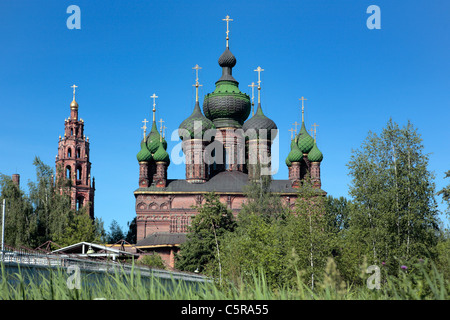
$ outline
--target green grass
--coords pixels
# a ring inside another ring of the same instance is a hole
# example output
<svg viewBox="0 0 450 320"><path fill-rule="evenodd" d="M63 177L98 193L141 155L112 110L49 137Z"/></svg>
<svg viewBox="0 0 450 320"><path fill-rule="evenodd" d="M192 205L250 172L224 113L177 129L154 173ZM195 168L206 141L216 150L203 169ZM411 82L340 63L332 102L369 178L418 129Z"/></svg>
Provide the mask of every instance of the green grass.
<svg viewBox="0 0 450 320"><path fill-rule="evenodd" d="M449 282L434 266L428 271L423 270L414 277L405 273L397 278L389 278L384 280L379 290L371 290L364 286L356 287L348 286L342 286L330 277L323 279L329 279L318 284L315 290L311 290L301 279L300 275L297 276L296 284L290 287L270 288L262 272L256 272L252 274L251 280L225 286L220 286L213 282L198 283L194 285L183 281L167 280L161 280L155 277L147 278L142 277L138 271L128 274L117 271L113 274L109 274L101 277L91 278L88 282L85 274L81 276L82 283L80 289L70 289L67 285L68 274L65 269L55 269L45 275L41 274L30 278L22 271L12 274L6 274L2 264L2 272L0 284L0 300L91 300L96 299L117 300L121 299L146 300L290 300L363 300L392 299L396 300L415 299L449 300Z"/></svg>

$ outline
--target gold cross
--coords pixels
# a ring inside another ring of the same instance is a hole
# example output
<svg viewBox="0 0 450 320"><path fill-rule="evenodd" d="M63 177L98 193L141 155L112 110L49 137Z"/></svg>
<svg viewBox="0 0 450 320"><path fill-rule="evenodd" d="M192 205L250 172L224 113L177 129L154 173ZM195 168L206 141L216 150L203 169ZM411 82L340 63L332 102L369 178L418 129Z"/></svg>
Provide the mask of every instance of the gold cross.
<svg viewBox="0 0 450 320"><path fill-rule="evenodd" d="M293 140L293 134L294 130L292 127L291 129L287 130L291 132L291 140Z"/></svg>
<svg viewBox="0 0 450 320"><path fill-rule="evenodd" d="M261 85L260 75L262 71L264 71L264 69L262 69L259 65L254 71L258 72L258 105L260 102L260 92L261 88L260 83Z"/></svg>
<svg viewBox="0 0 450 320"><path fill-rule="evenodd" d="M164 121L163 122L162 118L158 121L160 124L160 132L162 132L163 123Z"/></svg>
<svg viewBox="0 0 450 320"><path fill-rule="evenodd" d="M302 98L298 99L302 101L302 122L304 122L304 101L307 100L307 99L302 96Z"/></svg>
<svg viewBox="0 0 450 320"><path fill-rule="evenodd" d="M191 69L195 69L196 71L196 81L198 81L198 70L201 69L202 69L202 68L198 66L198 64L196 64L196 66Z"/></svg>
<svg viewBox="0 0 450 320"><path fill-rule="evenodd" d="M141 121L144 123L144 126L140 128L144 130L143 135L144 133L144 142L146 139L146 131L147 127L146 125L148 121L145 119L143 120L145 121Z"/></svg>
<svg viewBox="0 0 450 320"><path fill-rule="evenodd" d="M201 86L198 81L199 77L198 79L198 70L203 68L198 66L198 64L196 64L196 66L191 69L193 69L197 70L196 71L196 82L193 86L197 87L196 88L196 102L200 101L199 100L198 92L198 88Z"/></svg>
<svg viewBox="0 0 450 320"><path fill-rule="evenodd" d="M75 89L79 86L76 86L75 84L72 86L70 87L73 88L73 99L75 102Z"/></svg>
<svg viewBox="0 0 450 320"><path fill-rule="evenodd" d="M314 141L316 141L316 127L318 126L320 125L318 125L315 123L311 126L314 127Z"/></svg>
<svg viewBox="0 0 450 320"><path fill-rule="evenodd" d="M167 129L167 127L165 126L163 126L163 138L165 138L165 129Z"/></svg>
<svg viewBox="0 0 450 320"><path fill-rule="evenodd" d="M297 126L300 124L295 121L293 124L295 127L295 133L297 133Z"/></svg>
<svg viewBox="0 0 450 320"><path fill-rule="evenodd" d="M156 96L155 92L151 97L153 100L153 122L155 121L155 117L156 107L155 109L156 103L156 98L158 98L158 96Z"/></svg>
<svg viewBox="0 0 450 320"><path fill-rule="evenodd" d="M228 44L229 38L229 22L233 21L233 19L230 19L229 15L227 15L225 19L222 19L222 20L227 22L227 28L226 35L227 33L226 41L226 45L227 49L229 46L229 42Z"/></svg>

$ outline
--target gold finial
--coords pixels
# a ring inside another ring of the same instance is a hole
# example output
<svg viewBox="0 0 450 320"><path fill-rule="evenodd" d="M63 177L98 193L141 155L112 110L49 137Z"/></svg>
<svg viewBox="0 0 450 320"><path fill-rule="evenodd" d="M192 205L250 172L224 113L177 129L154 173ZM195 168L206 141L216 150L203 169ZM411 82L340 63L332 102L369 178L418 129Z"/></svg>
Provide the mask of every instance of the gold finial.
<svg viewBox="0 0 450 320"><path fill-rule="evenodd" d="M140 128L143 129L144 141L145 143L146 139L146 131L147 127L146 125L149 121L145 119L143 120L145 121L141 121L144 123L144 126Z"/></svg>
<svg viewBox="0 0 450 320"><path fill-rule="evenodd" d="M293 140L293 134L294 130L292 127L291 129L287 130L291 132L291 140Z"/></svg>
<svg viewBox="0 0 450 320"><path fill-rule="evenodd" d="M199 69L203 69L196 64L196 67L191 68L196 70L196 82L193 86L197 87L196 88L196 102L198 102L199 101L198 88L201 86L198 81L199 80L198 75L198 73Z"/></svg>
<svg viewBox="0 0 450 320"><path fill-rule="evenodd" d="M304 122L304 101L307 100L307 99L302 96L302 98L298 99L302 101L302 122Z"/></svg>
<svg viewBox="0 0 450 320"><path fill-rule="evenodd" d="M261 84L260 75L262 71L264 71L264 69L262 69L259 65L254 71L258 72L258 105L260 102L260 96Z"/></svg>
<svg viewBox="0 0 450 320"><path fill-rule="evenodd" d="M226 40L226 47L229 48L229 22L233 21L233 19L230 19L229 15L227 15L225 19L222 19L222 20L227 22L227 28L226 35L227 33Z"/></svg>
<svg viewBox="0 0 450 320"><path fill-rule="evenodd" d="M254 88L258 86L253 82L252 83L252 84L247 86L252 87L252 99L251 97L252 101L252 117L254 114Z"/></svg>
<svg viewBox="0 0 450 320"><path fill-rule="evenodd" d="M156 106L156 98L158 98L158 96L156 96L155 92L151 97L153 100L153 122L155 122L155 118Z"/></svg>
<svg viewBox="0 0 450 320"><path fill-rule="evenodd" d="M73 88L73 101L75 101L75 96L76 88L79 86L76 86L75 84L70 87Z"/></svg>
<svg viewBox="0 0 450 320"><path fill-rule="evenodd" d="M314 142L316 142L316 127L318 126L320 125L318 125L315 123L311 126L314 127Z"/></svg>
<svg viewBox="0 0 450 320"><path fill-rule="evenodd" d="M167 129L167 127L165 126L161 127L163 128L162 133L162 137L165 138L165 129Z"/></svg>
<svg viewBox="0 0 450 320"><path fill-rule="evenodd" d="M296 135L297 133L297 126L300 124L296 122L298 121L296 121L292 124L295 126L295 131L294 129L295 133Z"/></svg>

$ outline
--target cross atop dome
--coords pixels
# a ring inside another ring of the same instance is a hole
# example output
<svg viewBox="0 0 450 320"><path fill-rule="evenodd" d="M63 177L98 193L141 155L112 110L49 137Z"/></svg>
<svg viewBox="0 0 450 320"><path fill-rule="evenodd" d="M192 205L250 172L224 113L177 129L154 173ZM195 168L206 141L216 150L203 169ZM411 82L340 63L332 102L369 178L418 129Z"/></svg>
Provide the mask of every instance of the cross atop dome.
<svg viewBox="0 0 450 320"><path fill-rule="evenodd" d="M227 33L226 40L226 47L229 48L229 22L233 21L233 19L230 19L230 17L228 14L225 19L222 19L222 20L227 22L227 28L226 35Z"/></svg>
<svg viewBox="0 0 450 320"><path fill-rule="evenodd" d="M151 97L153 100L153 122L155 122L155 118L156 106L156 98L158 98L158 96L156 96L155 92Z"/></svg>

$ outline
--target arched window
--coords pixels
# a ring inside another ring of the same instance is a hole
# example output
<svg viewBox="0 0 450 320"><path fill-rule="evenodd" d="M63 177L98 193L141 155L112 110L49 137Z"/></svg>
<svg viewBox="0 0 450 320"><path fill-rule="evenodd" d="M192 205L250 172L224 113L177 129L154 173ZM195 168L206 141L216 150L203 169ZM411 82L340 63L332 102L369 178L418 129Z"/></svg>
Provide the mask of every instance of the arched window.
<svg viewBox="0 0 450 320"><path fill-rule="evenodd" d="M225 147L224 150L224 162L225 170L229 170L232 168L230 167L231 161L231 155L229 151L230 149L229 147Z"/></svg>
<svg viewBox="0 0 450 320"><path fill-rule="evenodd" d="M76 153L76 158L80 158L80 152L81 154L80 148L77 148Z"/></svg>
<svg viewBox="0 0 450 320"><path fill-rule="evenodd" d="M68 148L67 157L70 158L71 158L72 154L71 152L71 148Z"/></svg>
<svg viewBox="0 0 450 320"><path fill-rule="evenodd" d="M83 207L84 203L84 198L81 196L80 195L77 199L76 204L76 209L77 211L81 209Z"/></svg>
<svg viewBox="0 0 450 320"><path fill-rule="evenodd" d="M81 180L82 175L82 171L81 167L78 167L77 170L77 179L80 180Z"/></svg>
<svg viewBox="0 0 450 320"><path fill-rule="evenodd" d="M73 136L73 129L71 127L71 136Z"/></svg>
<svg viewBox="0 0 450 320"><path fill-rule="evenodd" d="M66 178L69 179L71 178L71 168L72 167L68 166L66 168Z"/></svg>

